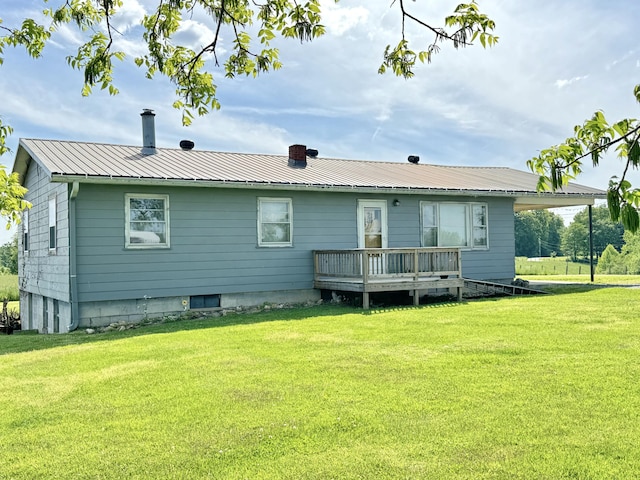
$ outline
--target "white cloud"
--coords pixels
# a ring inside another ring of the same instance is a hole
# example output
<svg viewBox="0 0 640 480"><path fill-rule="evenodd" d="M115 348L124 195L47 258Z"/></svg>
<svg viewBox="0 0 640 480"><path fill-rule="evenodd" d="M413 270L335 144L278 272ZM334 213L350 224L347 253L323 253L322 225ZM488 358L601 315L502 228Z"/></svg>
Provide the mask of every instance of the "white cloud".
<svg viewBox="0 0 640 480"><path fill-rule="evenodd" d="M188 19L182 21L178 30L174 36L173 40L175 44L179 44L190 48L196 52L208 45L214 40L215 32L204 24L200 22ZM217 51L221 54L220 50Z"/></svg>
<svg viewBox="0 0 640 480"><path fill-rule="evenodd" d="M555 86L561 89L572 84L586 79L589 78L589 75L586 75L582 76L577 76L570 79L561 79L557 80L554 82Z"/></svg>
<svg viewBox="0 0 640 480"><path fill-rule="evenodd" d="M135 27L140 25L144 17L147 13L142 5L136 0L126 0L116 13L111 19L111 24L123 35Z"/></svg>
<svg viewBox="0 0 640 480"><path fill-rule="evenodd" d="M326 27L329 33L336 36L341 36L360 24L366 24L369 18L369 10L363 6L355 7L346 7L339 3L337 4L333 1L326 1L322 3L322 22Z"/></svg>

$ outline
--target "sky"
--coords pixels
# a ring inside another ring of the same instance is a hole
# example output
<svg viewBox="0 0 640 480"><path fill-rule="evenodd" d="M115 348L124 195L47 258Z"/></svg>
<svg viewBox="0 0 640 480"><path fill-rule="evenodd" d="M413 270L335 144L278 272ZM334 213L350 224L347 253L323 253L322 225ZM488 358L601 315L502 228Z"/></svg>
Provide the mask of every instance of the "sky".
<svg viewBox="0 0 640 480"><path fill-rule="evenodd" d="M81 97L83 73L69 67L65 59L81 45L82 36L67 26L56 31L40 59L30 59L23 50L6 50L0 72L0 117L15 129L8 143L13 151L0 159L10 170L19 138L41 138L140 145L142 140L140 113L145 108L154 109L158 147L177 147L181 139L194 140L197 149L249 153L286 154L289 145L299 143L319 150L321 157L406 162L409 155L419 155L421 163L475 166L504 166L526 171L526 161L551 145L560 143L597 110L602 110L611 122L639 115L632 88L640 81L640 46L636 40L640 8L638 0L538 0L532 1L478 0L479 9L495 21L499 45L485 50L479 44L458 51L445 43L430 64L417 66L412 80L377 73L385 46L400 40L401 18L397 2L372 0L323 0L323 21L327 34L309 44L293 40L277 40L283 69L256 77L225 78L223 70L210 63L222 108L194 121L190 127L182 126L180 112L172 108L175 87L162 77L148 80L132 60L144 52L140 21L158 0L124 0L124 7L114 21L118 31L114 47L128 56L116 66L115 83L121 93L115 97L97 89L90 97ZM193 47L209 44L214 22L198 12L185 20L175 40ZM17 25L24 17L42 18L43 0L2 0L1 18L5 27ZM459 2L415 0L405 3L413 15L439 26ZM621 161L611 155L596 169L588 167L576 182L606 190L610 176L622 174ZM432 41L432 33L408 24L408 38L417 46ZM222 31L221 59L230 46L230 32ZM566 223L581 207L559 211ZM12 234L0 229L0 245ZM49 0L47 7L57 7L63 0Z"/></svg>

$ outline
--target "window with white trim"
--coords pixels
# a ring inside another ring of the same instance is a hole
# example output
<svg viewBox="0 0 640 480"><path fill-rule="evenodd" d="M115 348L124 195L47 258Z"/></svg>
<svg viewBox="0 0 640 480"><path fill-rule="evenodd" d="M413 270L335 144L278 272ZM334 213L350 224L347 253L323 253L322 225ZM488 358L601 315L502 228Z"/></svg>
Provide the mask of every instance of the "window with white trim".
<svg viewBox="0 0 640 480"><path fill-rule="evenodd" d="M29 210L25 210L24 209L22 218L23 228L23 250L26 252L30 251L29 250Z"/></svg>
<svg viewBox="0 0 640 480"><path fill-rule="evenodd" d="M258 245L262 247L283 247L292 246L292 200L288 198L258 198L258 220L257 224L258 234Z"/></svg>
<svg viewBox="0 0 640 480"><path fill-rule="evenodd" d="M421 208L422 246L429 247L457 247L469 249L488 249L488 208L486 203L421 202Z"/></svg>
<svg viewBox="0 0 640 480"><path fill-rule="evenodd" d="M57 208L56 197L51 197L49 200L48 216L49 234L49 250L55 250L57 245Z"/></svg>
<svg viewBox="0 0 640 480"><path fill-rule="evenodd" d="M170 247L169 238L169 195L159 195L125 194L125 212L126 216L125 233L125 248L166 248Z"/></svg>
<svg viewBox="0 0 640 480"><path fill-rule="evenodd" d="M472 248L488 248L488 236L487 213L487 204L471 204L472 214Z"/></svg>

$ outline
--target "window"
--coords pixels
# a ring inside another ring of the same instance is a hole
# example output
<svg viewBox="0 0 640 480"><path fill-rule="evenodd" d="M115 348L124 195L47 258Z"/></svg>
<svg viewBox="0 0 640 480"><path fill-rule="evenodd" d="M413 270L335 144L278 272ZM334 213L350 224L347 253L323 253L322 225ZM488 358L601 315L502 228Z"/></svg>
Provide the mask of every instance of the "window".
<svg viewBox="0 0 640 480"><path fill-rule="evenodd" d="M487 206L483 204L472 204L472 247L477 248L488 247L487 215Z"/></svg>
<svg viewBox="0 0 640 480"><path fill-rule="evenodd" d="M258 246L277 247L292 246L292 203L291 199L266 198L258 198Z"/></svg>
<svg viewBox="0 0 640 480"><path fill-rule="evenodd" d="M190 309L198 309L215 308L220 307L220 294L211 294L209 295L200 295L190 296Z"/></svg>
<svg viewBox="0 0 640 480"><path fill-rule="evenodd" d="M55 196L49 199L49 250L56 250L56 226L57 214L56 210L57 205Z"/></svg>
<svg viewBox="0 0 640 480"><path fill-rule="evenodd" d="M24 209L22 221L23 223L23 249L26 253L29 249L29 211Z"/></svg>
<svg viewBox="0 0 640 480"><path fill-rule="evenodd" d="M421 202L422 228L422 245L428 247L454 247L483 249L488 247L488 236L487 205L480 203L443 203Z"/></svg>
<svg viewBox="0 0 640 480"><path fill-rule="evenodd" d="M127 221L125 226L126 244L126 248L169 248L169 199L167 195L150 195L127 194L125 199L126 205L126 215Z"/></svg>

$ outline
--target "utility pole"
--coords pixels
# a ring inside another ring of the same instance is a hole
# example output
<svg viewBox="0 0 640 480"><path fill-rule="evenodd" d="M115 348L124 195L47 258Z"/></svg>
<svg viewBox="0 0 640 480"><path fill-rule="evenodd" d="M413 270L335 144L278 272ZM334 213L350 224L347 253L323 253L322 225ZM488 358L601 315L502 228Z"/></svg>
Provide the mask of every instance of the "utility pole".
<svg viewBox="0 0 640 480"><path fill-rule="evenodd" d="M541 250L541 239L539 236L538 240L539 248L539 257L542 257Z"/></svg>

